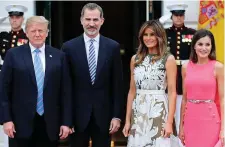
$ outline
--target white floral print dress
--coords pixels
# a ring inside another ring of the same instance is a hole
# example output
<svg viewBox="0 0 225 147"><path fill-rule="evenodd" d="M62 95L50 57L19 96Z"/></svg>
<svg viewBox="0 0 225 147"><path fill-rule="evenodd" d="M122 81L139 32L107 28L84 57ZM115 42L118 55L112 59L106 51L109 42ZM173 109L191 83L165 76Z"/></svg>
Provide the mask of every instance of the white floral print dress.
<svg viewBox="0 0 225 147"><path fill-rule="evenodd" d="M132 115L130 135L128 138L128 142L127 147L160 147L160 139L162 141L161 132L166 122L168 113L168 100L167 96L165 92L167 85L165 65L166 60L169 55L168 53L160 59L153 63L151 62L152 56L150 55L146 56L142 63L138 64L134 69L134 78L136 86L136 96L133 102L132 109ZM166 146L169 147L171 146Z"/></svg>

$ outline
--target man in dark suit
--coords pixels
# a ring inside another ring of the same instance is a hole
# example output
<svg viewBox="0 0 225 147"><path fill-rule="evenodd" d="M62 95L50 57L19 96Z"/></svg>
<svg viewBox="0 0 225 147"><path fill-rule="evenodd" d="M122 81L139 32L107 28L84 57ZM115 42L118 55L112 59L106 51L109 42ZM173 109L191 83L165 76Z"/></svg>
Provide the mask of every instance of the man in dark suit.
<svg viewBox="0 0 225 147"><path fill-rule="evenodd" d="M73 95L72 99L73 107L73 123L75 131L71 136L71 147L88 147L89 139L92 138L92 147L110 147L111 135L119 130L123 107L122 80L122 69L119 44L115 41L99 34L100 28L104 21L102 8L94 3L88 3L83 7L80 20L85 32L80 36L64 43L62 48L67 55L72 81Z"/></svg>
<svg viewBox="0 0 225 147"><path fill-rule="evenodd" d="M69 133L72 120L71 107L71 86L66 57L64 53L56 49L45 44L45 40L48 34L48 22L43 16L33 16L26 21L26 34L29 39L29 44L13 48L7 52L0 76L0 104L2 111L0 122L3 123L4 132L11 138L14 138L18 147L57 147L59 136L62 140L67 137Z"/></svg>
<svg viewBox="0 0 225 147"><path fill-rule="evenodd" d="M28 9L28 8L22 5L15 4L11 4L5 7L5 8L8 13L8 17L4 17L7 18L9 18L10 26L11 26L11 30L8 32L5 31L1 32L0 33L0 71L3 63L4 63L4 59L7 52L10 48L16 47L27 43L28 41L28 39L23 29L22 30L22 25L24 21L24 14ZM16 144L16 142L11 139L9 139L9 147L17 147Z"/></svg>

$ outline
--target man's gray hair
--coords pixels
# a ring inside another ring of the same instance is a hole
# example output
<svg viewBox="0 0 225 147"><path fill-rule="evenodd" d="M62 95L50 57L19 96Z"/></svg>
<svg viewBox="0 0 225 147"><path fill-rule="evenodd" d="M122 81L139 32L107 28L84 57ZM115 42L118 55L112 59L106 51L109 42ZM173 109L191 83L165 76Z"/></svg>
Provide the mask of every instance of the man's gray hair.
<svg viewBox="0 0 225 147"><path fill-rule="evenodd" d="M48 27L49 21L43 16L31 16L33 17L29 17L26 22L25 29L26 31L28 27L28 26L33 23L39 23L46 24L47 28Z"/></svg>
<svg viewBox="0 0 225 147"><path fill-rule="evenodd" d="M84 6L82 9L81 13L81 17L85 16L84 15L84 11L87 9L92 10L98 9L100 12L100 17L103 18L103 11L101 7L95 3L89 3L85 5Z"/></svg>

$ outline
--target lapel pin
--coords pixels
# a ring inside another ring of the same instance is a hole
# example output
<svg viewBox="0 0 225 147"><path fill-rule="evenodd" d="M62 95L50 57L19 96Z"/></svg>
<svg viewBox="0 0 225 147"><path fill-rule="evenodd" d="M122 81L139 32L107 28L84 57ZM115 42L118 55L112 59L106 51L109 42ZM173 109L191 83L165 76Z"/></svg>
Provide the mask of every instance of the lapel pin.
<svg viewBox="0 0 225 147"><path fill-rule="evenodd" d="M49 57L52 57L52 55L49 55Z"/></svg>

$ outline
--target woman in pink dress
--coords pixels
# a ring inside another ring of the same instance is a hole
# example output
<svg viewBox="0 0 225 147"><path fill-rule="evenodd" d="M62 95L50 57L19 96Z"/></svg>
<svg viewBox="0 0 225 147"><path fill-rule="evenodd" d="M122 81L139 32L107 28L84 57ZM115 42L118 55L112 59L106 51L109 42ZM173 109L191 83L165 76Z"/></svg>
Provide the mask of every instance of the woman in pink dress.
<svg viewBox="0 0 225 147"><path fill-rule="evenodd" d="M185 147L214 147L220 140L224 146L224 90L224 67L222 63L216 61L215 52L215 43L213 34L207 30L200 30L195 33L192 41L190 61L182 66L183 88L183 96L181 110L181 122L179 132L179 136ZM218 110L215 103L216 93L217 89L219 93L220 105L220 111ZM219 115L219 111L221 112L221 118Z"/></svg>

